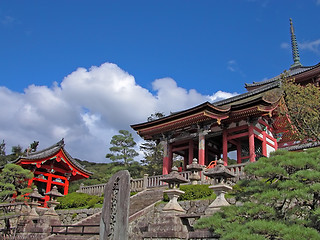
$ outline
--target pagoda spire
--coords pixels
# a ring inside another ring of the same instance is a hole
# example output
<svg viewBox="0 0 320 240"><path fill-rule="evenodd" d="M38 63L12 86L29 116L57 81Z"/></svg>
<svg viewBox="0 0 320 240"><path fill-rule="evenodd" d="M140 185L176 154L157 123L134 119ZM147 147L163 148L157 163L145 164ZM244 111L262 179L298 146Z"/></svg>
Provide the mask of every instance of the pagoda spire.
<svg viewBox="0 0 320 240"><path fill-rule="evenodd" d="M292 23L292 19L290 17L290 27L291 39L292 51L293 59L294 63L291 65L290 69L294 69L293 68L302 66L302 63L301 65L300 60L298 46L296 38L294 31L294 28Z"/></svg>

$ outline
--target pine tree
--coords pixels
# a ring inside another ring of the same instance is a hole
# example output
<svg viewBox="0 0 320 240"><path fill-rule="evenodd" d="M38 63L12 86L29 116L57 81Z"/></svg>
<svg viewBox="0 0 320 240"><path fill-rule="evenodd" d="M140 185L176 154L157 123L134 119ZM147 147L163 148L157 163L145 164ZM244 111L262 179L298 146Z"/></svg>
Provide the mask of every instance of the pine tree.
<svg viewBox="0 0 320 240"><path fill-rule="evenodd" d="M155 141L146 141L140 145L140 149L144 154L144 159L140 161L145 165L146 173L150 175L158 175L162 174L163 151L163 146Z"/></svg>
<svg viewBox="0 0 320 240"><path fill-rule="evenodd" d="M140 161L145 165L146 172L150 175L158 175L162 174L163 151L163 147L161 143L153 140L146 140L145 142L140 145L140 150L143 151L144 155L144 159ZM154 112L156 113L150 115L147 119L148 122L156 120L161 118L165 116L164 113L160 112Z"/></svg>
<svg viewBox="0 0 320 240"><path fill-rule="evenodd" d="M243 205L235 206L223 207L221 211L208 218L200 219L196 225L197 228L209 228L221 235L221 239L237 240L246 239L320 239L320 149L312 149L302 152L289 152L282 150L275 151L269 158L260 158L258 162L252 163L245 167L247 179L239 182L236 186L235 197Z"/></svg>
<svg viewBox="0 0 320 240"><path fill-rule="evenodd" d="M6 164L2 170L0 174L0 202L4 202L9 200L13 195L14 194L19 197L29 192L31 192L31 190L28 186L28 179L34 178L33 177L33 175L31 171L24 169L20 166L13 164Z"/></svg>
<svg viewBox="0 0 320 240"><path fill-rule="evenodd" d="M130 163L134 161L134 157L138 156L138 154L134 148L136 144L131 133L128 132L130 131L124 130L119 130L120 135L114 135L109 143L113 146L109 148L109 149L111 153L106 154L106 158L109 158L111 161L116 162L122 162L125 166L129 166Z"/></svg>

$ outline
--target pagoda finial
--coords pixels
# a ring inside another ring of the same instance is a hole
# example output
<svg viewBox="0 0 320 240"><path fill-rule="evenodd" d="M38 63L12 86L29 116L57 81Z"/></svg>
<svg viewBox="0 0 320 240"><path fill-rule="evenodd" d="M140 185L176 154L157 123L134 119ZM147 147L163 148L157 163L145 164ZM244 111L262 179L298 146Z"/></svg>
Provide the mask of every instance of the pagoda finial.
<svg viewBox="0 0 320 240"><path fill-rule="evenodd" d="M299 67L303 65L301 64L300 61L298 46L296 38L294 31L294 28L292 23L292 19L290 17L290 27L291 39L292 51L293 59L294 63L291 65L290 69L297 67Z"/></svg>

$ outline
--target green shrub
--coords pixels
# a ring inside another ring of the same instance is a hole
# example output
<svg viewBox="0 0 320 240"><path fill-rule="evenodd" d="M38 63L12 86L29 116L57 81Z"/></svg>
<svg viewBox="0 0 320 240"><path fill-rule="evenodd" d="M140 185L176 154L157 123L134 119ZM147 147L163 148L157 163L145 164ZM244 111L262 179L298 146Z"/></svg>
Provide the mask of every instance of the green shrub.
<svg viewBox="0 0 320 240"><path fill-rule="evenodd" d="M83 193L78 193L74 192L62 197L58 198L58 202L60 202L60 204L55 208L60 209L79 208L90 208L94 207L95 204L99 203L103 203L103 197L100 197Z"/></svg>
<svg viewBox="0 0 320 240"><path fill-rule="evenodd" d="M93 198L89 200L87 204L88 208L92 208L96 205L99 200L100 199L94 198Z"/></svg>
<svg viewBox="0 0 320 240"><path fill-rule="evenodd" d="M179 201L189 200L193 200L206 198L214 195L213 191L210 188L209 190L209 185L182 185L181 187L180 185L180 190L186 192L179 197ZM165 192L163 200L165 201L169 201L169 199L166 193Z"/></svg>
<svg viewBox="0 0 320 240"><path fill-rule="evenodd" d="M132 191L131 193L130 191L130 196L136 195L138 192L136 192Z"/></svg>

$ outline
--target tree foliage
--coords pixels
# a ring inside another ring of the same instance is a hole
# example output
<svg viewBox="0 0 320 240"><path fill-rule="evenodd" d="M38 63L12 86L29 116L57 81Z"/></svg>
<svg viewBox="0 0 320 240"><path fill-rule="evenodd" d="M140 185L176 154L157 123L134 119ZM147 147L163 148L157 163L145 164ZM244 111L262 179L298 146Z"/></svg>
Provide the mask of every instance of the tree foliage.
<svg viewBox="0 0 320 240"><path fill-rule="evenodd" d="M150 175L158 175L162 174L163 151L163 147L161 143L157 143L156 141L149 140L151 141L146 141L140 145L140 150L143 151L144 155L144 159L141 160L141 163L144 164L146 173Z"/></svg>
<svg viewBox="0 0 320 240"><path fill-rule="evenodd" d="M140 145L140 149L144 154L144 159L141 160L141 163L144 164L146 173L150 175L158 175L162 174L163 151L163 147L161 143L153 140L146 140L145 142ZM165 116L164 113L160 112L156 112L156 113L150 115L147 119L148 122L161 118Z"/></svg>
<svg viewBox="0 0 320 240"><path fill-rule="evenodd" d="M29 147L24 150L24 153L27 154L34 152L36 152L37 148L39 144L39 141L33 141L35 142L31 143Z"/></svg>
<svg viewBox="0 0 320 240"><path fill-rule="evenodd" d="M113 146L109 148L109 149L111 153L106 154L106 158L108 158L114 162L123 162L125 166L127 166L132 162L134 161L134 157L138 156L138 154L135 150L134 148L136 144L131 133L129 131L125 130L119 130L120 135L114 135L109 143Z"/></svg>
<svg viewBox="0 0 320 240"><path fill-rule="evenodd" d="M0 145L0 167L6 164L7 163L6 159L5 155L6 157L5 149L6 145L4 139Z"/></svg>
<svg viewBox="0 0 320 240"><path fill-rule="evenodd" d="M239 182L234 193L237 201L242 202L242 206L235 206L223 207L221 211L208 218L200 219L196 225L197 228L209 228L221 235L221 239L247 239L320 239L320 149L311 149L303 152L289 152L282 150L275 151L269 158L260 158L258 162L252 163L245 167L245 171L248 178Z"/></svg>
<svg viewBox="0 0 320 240"><path fill-rule="evenodd" d="M22 146L18 145L14 146L12 146L12 154L16 156L17 157L23 155L23 151Z"/></svg>
<svg viewBox="0 0 320 240"><path fill-rule="evenodd" d="M2 170L0 174L0 202L2 202L9 201L14 194L19 197L29 192L31 192L31 189L27 187L28 185L28 180L32 178L33 178L33 174L31 171L24 169L20 166L13 164L6 164Z"/></svg>
<svg viewBox="0 0 320 240"><path fill-rule="evenodd" d="M294 79L283 77L282 82L282 88L284 92L284 97L285 105L282 114L288 116L293 132L299 140L305 140L307 139L313 141L320 141L320 93L319 88L313 84L308 84L305 86L295 83Z"/></svg>
<svg viewBox="0 0 320 240"><path fill-rule="evenodd" d="M34 152L36 151L39 144L39 141L35 141L32 143L31 143L29 147L24 150L23 151L23 147L19 145L12 146L11 150L11 154L6 155L6 144L4 140L3 139L1 144L0 142L0 166L3 166L9 162L13 161L14 160L18 157L23 155L27 155L29 153Z"/></svg>
<svg viewBox="0 0 320 240"><path fill-rule="evenodd" d="M152 121L165 117L165 114L162 112L156 112L152 114L147 118L148 123L149 122Z"/></svg>

